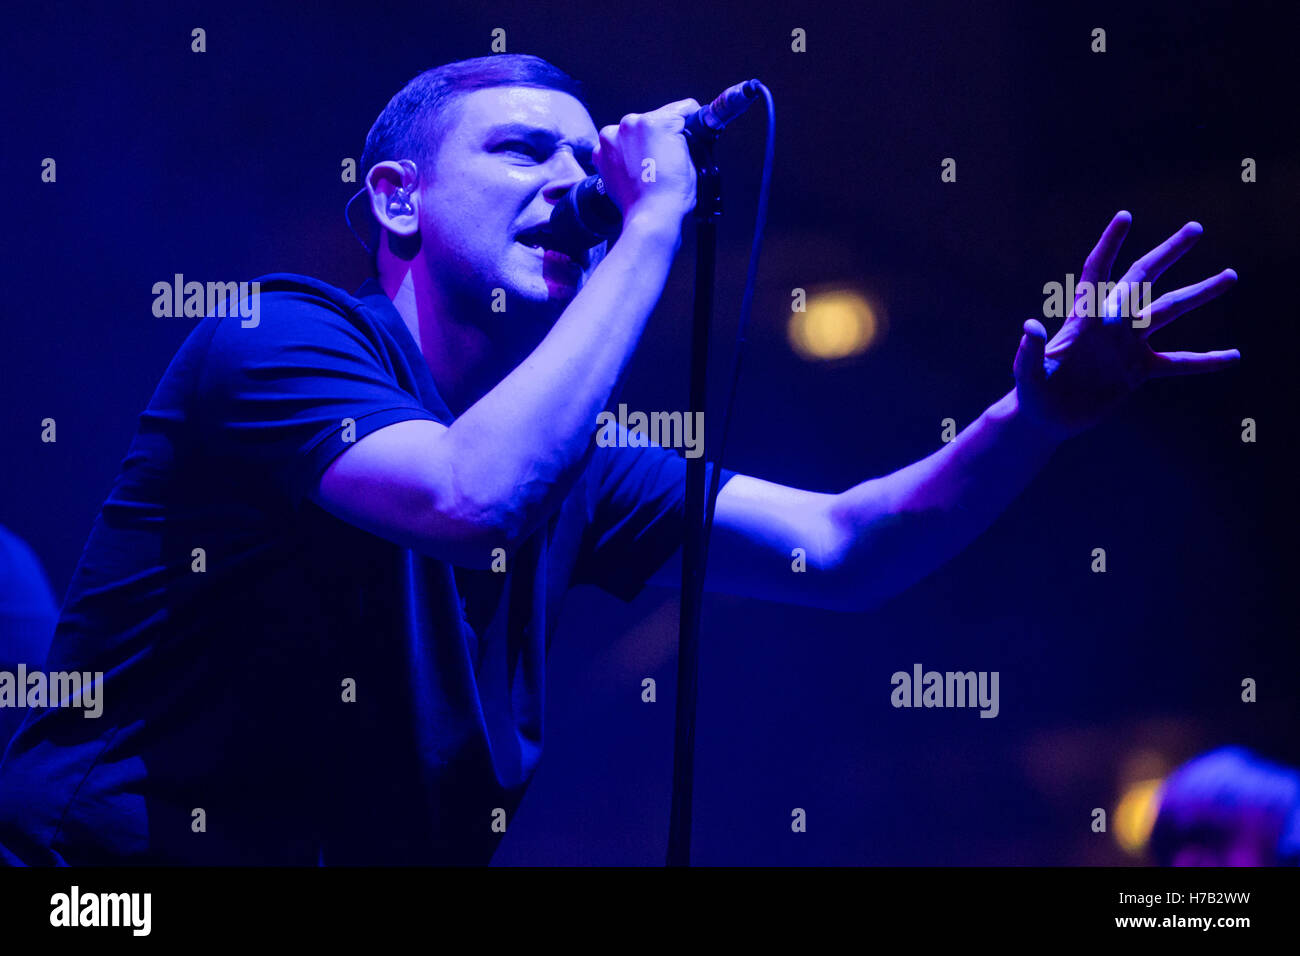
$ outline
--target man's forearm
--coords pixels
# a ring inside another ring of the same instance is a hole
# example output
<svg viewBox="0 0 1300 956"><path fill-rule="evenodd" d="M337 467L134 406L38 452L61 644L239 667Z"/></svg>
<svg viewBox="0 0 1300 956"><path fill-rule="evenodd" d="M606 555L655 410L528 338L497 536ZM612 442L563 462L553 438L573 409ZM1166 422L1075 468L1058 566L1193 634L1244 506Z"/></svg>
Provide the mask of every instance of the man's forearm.
<svg viewBox="0 0 1300 956"><path fill-rule="evenodd" d="M837 567L845 588L861 599L862 608L873 607L919 580L951 558L988 527L1044 465L1059 442L1025 419L1013 389L940 450L891 474L867 481L840 494L831 509L839 543Z"/></svg>
<svg viewBox="0 0 1300 956"><path fill-rule="evenodd" d="M516 541L530 532L566 495L580 471L600 412L608 403L662 292L681 234L667 227L631 222L538 347L515 369L456 420L448 433L450 457L457 462L456 477L461 488L470 489L485 508L498 509L506 537Z"/></svg>

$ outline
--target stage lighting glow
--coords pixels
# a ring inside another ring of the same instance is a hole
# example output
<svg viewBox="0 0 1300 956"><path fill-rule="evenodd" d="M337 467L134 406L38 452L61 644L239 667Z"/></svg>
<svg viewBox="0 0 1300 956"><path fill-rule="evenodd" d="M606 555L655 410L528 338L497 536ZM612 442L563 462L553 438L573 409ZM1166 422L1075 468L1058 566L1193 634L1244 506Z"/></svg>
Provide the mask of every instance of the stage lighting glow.
<svg viewBox="0 0 1300 956"><path fill-rule="evenodd" d="M1144 850L1148 842L1158 813L1160 792L1164 780L1156 778L1137 781L1130 785L1124 793L1115 812L1113 830L1117 841L1125 852L1136 855Z"/></svg>
<svg viewBox="0 0 1300 956"><path fill-rule="evenodd" d="M831 290L809 294L806 304L806 311L792 311L788 328L788 337L792 347L799 355L808 360L826 360L837 359L864 352L876 341L881 326L874 308L860 293L850 290Z"/></svg>

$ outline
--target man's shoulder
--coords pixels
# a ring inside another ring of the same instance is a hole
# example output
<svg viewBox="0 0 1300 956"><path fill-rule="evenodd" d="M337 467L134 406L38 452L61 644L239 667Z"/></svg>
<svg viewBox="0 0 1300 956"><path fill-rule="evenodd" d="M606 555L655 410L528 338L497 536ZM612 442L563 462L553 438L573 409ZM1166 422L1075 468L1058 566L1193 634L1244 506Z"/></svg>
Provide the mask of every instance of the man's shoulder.
<svg viewBox="0 0 1300 956"><path fill-rule="evenodd" d="M249 282L250 293L262 299L261 304L264 309L268 306L278 309L322 309L343 314L350 314L362 311L364 303L351 293L315 277L292 273L268 273Z"/></svg>
<svg viewBox="0 0 1300 956"><path fill-rule="evenodd" d="M201 314L202 318L187 337L181 351L207 351L218 341L237 347L269 343L278 336L299 336L303 323L333 324L340 327L364 323L364 303L352 294L314 277L291 273L268 273L251 280L209 285ZM183 293L202 299L205 293L199 283L194 283L195 289Z"/></svg>
<svg viewBox="0 0 1300 956"><path fill-rule="evenodd" d="M159 387L166 401L202 401L207 404L258 397L272 402L278 388L302 394L324 378L356 376L358 369L388 368L394 340L383 315L357 296L320 279L296 273L275 272L239 284L239 302L210 313L193 329L165 372Z"/></svg>
<svg viewBox="0 0 1300 956"><path fill-rule="evenodd" d="M241 284L239 306L208 314L192 336L208 355L210 361L221 355L235 360L265 354L269 350L280 352L287 346L315 343L323 347L374 347L380 336L375 328L382 320L357 296L317 278L293 273L270 273Z"/></svg>

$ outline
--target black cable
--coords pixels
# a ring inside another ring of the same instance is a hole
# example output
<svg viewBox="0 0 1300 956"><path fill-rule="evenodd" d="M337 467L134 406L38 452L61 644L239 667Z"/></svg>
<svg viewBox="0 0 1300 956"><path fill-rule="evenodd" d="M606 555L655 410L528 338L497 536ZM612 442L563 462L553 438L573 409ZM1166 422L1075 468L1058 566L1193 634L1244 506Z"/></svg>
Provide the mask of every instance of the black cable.
<svg viewBox="0 0 1300 956"><path fill-rule="evenodd" d="M768 128L763 170L756 213L754 235L740 313L735 356L729 389L723 413L721 437L715 459L706 500L705 523L700 575L702 581L706 573L709 543L716 501L720 488L720 475L732 410L737 389L755 286L759 259L766 222L774 155L775 126L774 105L770 90L759 81L757 87L765 101L768 120Z"/></svg>

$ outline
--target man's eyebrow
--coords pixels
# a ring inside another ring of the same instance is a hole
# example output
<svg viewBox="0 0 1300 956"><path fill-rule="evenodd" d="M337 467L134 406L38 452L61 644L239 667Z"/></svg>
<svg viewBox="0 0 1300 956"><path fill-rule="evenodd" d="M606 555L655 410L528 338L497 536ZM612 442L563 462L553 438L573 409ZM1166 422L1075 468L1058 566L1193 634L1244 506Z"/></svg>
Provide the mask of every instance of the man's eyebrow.
<svg viewBox="0 0 1300 956"><path fill-rule="evenodd" d="M493 139L504 136L517 136L533 139L543 139L552 145L558 143L567 142L557 131L547 128L534 126L522 123L505 123L493 126L488 130L487 137ZM583 139L572 141L575 153L580 157L589 157L594 150L596 144L592 141Z"/></svg>

